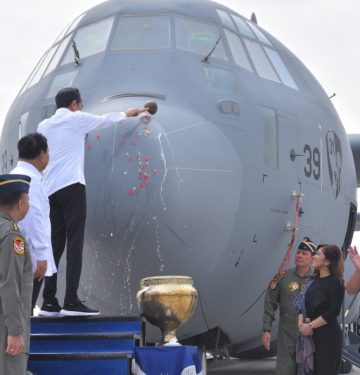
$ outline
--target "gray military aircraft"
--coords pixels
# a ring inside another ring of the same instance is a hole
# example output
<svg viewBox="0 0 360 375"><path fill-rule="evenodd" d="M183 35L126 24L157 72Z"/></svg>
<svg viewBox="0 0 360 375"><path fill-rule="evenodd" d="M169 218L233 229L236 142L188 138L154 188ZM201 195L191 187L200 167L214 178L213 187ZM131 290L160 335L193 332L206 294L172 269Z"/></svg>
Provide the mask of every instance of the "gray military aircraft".
<svg viewBox="0 0 360 375"><path fill-rule="evenodd" d="M179 339L192 341L211 349L227 345L231 354L235 355L258 346L260 342L264 290L282 262L290 244L295 247L305 234L315 242L337 243L345 247L350 243L356 219L356 177L353 157L346 133L336 112L326 93L300 60L278 41L255 23L216 3L206 0L153 0L110 0L83 13L70 24L43 56L19 93L8 113L1 140L1 169L5 174L16 164L16 144L19 137L36 130L38 123L55 112L54 96L61 87L78 86L83 94L86 111L99 114L142 105L149 100L158 102L158 112L151 118L130 119L125 125L88 134L85 145L88 206L84 262L81 286L82 295L105 314L138 315L135 297L141 278L154 275L181 274L192 276L199 293L199 302L194 316L178 333ZM148 340L158 340L157 331L149 329Z"/></svg>

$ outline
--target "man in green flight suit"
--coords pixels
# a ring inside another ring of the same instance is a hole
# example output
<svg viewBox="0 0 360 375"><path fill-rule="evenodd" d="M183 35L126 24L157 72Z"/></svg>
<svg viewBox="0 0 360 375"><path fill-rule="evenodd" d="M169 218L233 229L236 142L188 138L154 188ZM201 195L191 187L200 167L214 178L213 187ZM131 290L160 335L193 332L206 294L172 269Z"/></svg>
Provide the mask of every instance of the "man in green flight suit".
<svg viewBox="0 0 360 375"><path fill-rule="evenodd" d="M311 267L312 257L316 251L316 247L309 238L305 237L298 247L295 258L295 268L277 273L271 281L267 289L265 297L263 321L263 330L262 341L266 350L270 350L271 336L271 327L275 317L275 312L279 306L280 311L279 328L277 339L276 375L296 375L297 371L296 360L296 344L298 333L297 314L294 309L293 303L294 299L310 278L312 271Z"/></svg>
<svg viewBox="0 0 360 375"><path fill-rule="evenodd" d="M29 348L30 319L31 311L31 301L33 280L31 256L25 240L16 223L25 217L29 208L28 192L31 178L24 175L8 175L0 175L0 375L25 375Z"/></svg>

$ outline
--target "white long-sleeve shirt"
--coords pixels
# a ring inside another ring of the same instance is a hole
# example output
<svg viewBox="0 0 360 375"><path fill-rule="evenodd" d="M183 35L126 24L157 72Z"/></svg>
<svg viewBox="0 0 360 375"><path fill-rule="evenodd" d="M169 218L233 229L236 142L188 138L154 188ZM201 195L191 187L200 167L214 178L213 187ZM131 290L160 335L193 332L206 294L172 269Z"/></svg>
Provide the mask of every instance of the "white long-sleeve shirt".
<svg viewBox="0 0 360 375"><path fill-rule="evenodd" d="M22 174L31 177L29 192L29 210L25 218L18 223L19 226L29 246L33 264L33 270L36 270L36 262L39 260L47 260L47 267L46 276L51 276L52 274L57 272L53 255L51 240L51 235L50 210L48 198L46 191L42 183L42 174L31 164L24 161L19 161L16 166L11 172L11 174Z"/></svg>
<svg viewBox="0 0 360 375"><path fill-rule="evenodd" d="M105 128L117 124L126 118L125 113L121 112L115 113L111 113L100 116L80 111L71 111L66 108L59 108L52 117L41 122L38 127L37 131L45 136L48 141L50 160L48 165L44 173L43 183L49 196L59 190L70 185L77 183L85 184L84 167L85 145L85 135L93 130Z"/></svg>

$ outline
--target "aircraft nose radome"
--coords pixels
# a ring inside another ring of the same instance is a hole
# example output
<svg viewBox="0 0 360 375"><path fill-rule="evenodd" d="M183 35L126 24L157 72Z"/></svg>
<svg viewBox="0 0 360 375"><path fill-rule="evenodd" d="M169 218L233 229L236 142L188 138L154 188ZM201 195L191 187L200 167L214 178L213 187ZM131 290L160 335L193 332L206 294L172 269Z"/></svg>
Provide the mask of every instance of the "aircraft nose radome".
<svg viewBox="0 0 360 375"><path fill-rule="evenodd" d="M206 258L208 263L207 269L201 277L213 271L231 235L240 200L242 181L242 164L229 141L218 127L194 113L159 102L158 113L149 121L130 119L119 126L88 135L85 168L88 196L93 198L88 204L86 245L90 254L88 267L94 267L95 260L98 268L111 268L110 273L128 275L144 275L144 270L135 268L146 263L146 274L160 274L164 272L171 272L195 275ZM147 261L133 261L129 266L129 260L143 256ZM174 262L170 259L176 259L176 271L172 269ZM97 251L97 244L101 244L101 252Z"/></svg>
<svg viewBox="0 0 360 375"><path fill-rule="evenodd" d="M157 114L153 116L147 115L126 119L121 125L89 134L86 141L86 177L88 185L99 185L99 180L109 188L116 185L116 195L112 199L121 199L121 204L130 207L143 195L150 197L159 196L161 209L166 212L167 200L186 201L193 206L199 206L200 211L206 210L206 215L227 227L231 226L227 209L211 209L200 197L203 191L212 192L215 201L223 195L229 195L232 207L238 202L241 188L241 175L239 158L229 141L218 127L196 114L177 107L171 107L159 101ZM141 101L137 99L136 106Z"/></svg>

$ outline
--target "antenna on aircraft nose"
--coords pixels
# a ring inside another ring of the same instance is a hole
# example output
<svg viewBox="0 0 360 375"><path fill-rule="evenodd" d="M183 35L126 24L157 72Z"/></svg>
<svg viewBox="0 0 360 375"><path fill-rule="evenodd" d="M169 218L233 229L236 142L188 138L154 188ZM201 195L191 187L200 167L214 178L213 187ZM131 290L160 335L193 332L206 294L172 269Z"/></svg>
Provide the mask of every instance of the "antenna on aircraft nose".
<svg viewBox="0 0 360 375"><path fill-rule="evenodd" d="M251 15L251 19L250 17L251 22L256 23L254 24L258 24L257 18L255 13L253 12Z"/></svg>
<svg viewBox="0 0 360 375"><path fill-rule="evenodd" d="M336 96L336 93L333 93L330 97L329 95L329 99L331 99Z"/></svg>

